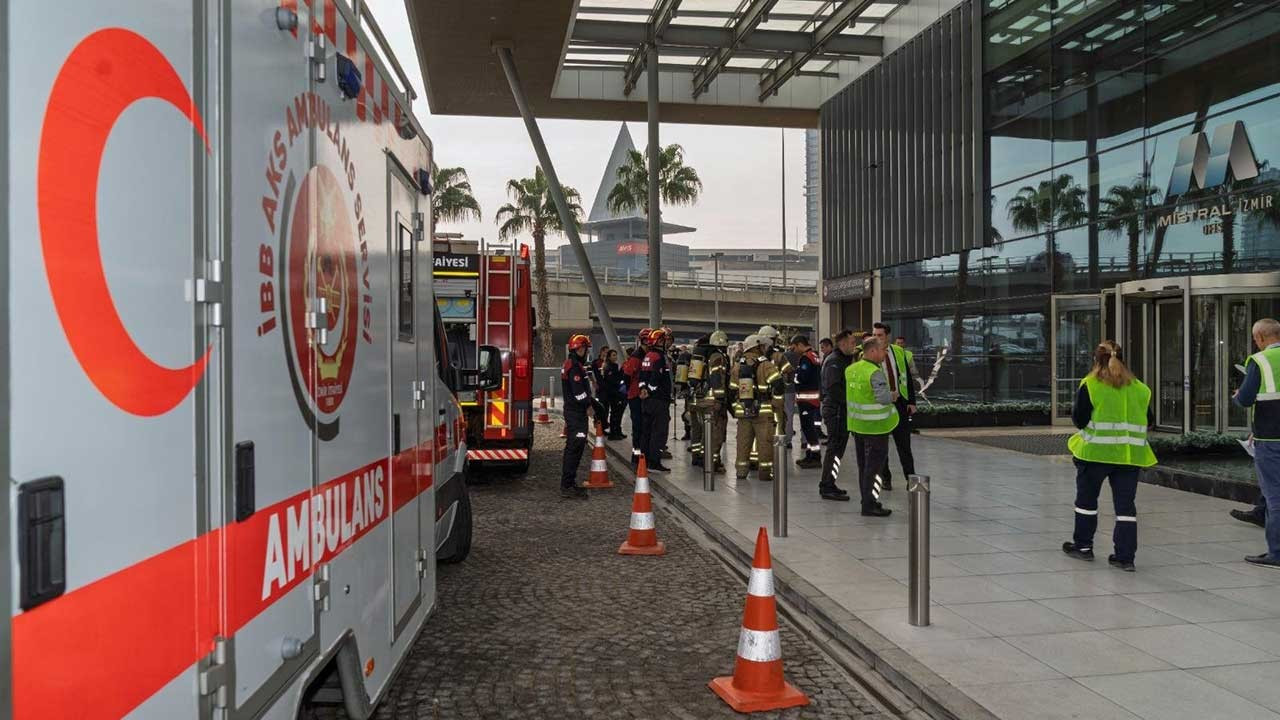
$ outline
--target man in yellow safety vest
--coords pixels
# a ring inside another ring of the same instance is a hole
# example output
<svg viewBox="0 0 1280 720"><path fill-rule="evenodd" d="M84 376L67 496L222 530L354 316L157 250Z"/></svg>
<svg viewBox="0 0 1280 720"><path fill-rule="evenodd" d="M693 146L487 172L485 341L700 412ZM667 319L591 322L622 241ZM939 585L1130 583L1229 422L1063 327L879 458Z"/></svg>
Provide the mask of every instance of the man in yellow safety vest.
<svg viewBox="0 0 1280 720"><path fill-rule="evenodd" d="M898 412L894 405L895 395L881 366L887 356L887 344L873 337L863 341L861 358L846 369L847 429L854 437L859 472L862 516L885 517L892 513L878 501L879 490L875 484L875 479L887 462L889 436L899 424Z"/></svg>

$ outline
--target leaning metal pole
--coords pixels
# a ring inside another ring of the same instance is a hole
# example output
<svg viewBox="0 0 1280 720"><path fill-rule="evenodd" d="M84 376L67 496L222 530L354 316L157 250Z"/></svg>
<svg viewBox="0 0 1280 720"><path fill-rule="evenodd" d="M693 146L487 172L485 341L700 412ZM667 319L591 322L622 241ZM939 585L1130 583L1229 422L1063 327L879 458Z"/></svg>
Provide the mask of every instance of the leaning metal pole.
<svg viewBox="0 0 1280 720"><path fill-rule="evenodd" d="M536 121L524 94L512 56L511 47L495 44L494 49L500 60L514 99L525 124L540 164L547 178L551 195L582 272L583 279L599 319L608 345L621 351L622 347L579 235L576 219L570 211L560 183Z"/></svg>
<svg viewBox="0 0 1280 720"><path fill-rule="evenodd" d="M658 327L662 325L661 288L661 217L659 187L660 154L659 143L659 89L658 52L655 44L651 43L648 49L646 70L647 79L648 179L648 204L649 323L651 327Z"/></svg>

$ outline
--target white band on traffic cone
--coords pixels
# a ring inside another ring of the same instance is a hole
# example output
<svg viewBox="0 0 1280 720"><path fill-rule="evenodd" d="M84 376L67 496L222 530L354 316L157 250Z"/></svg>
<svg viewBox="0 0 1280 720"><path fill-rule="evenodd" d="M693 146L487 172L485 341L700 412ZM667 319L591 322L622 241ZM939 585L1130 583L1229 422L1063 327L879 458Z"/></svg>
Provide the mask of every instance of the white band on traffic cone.
<svg viewBox="0 0 1280 720"><path fill-rule="evenodd" d="M742 628L740 633L737 654L742 659L755 662L772 662L781 660L780 634L778 630L761 631Z"/></svg>
<svg viewBox="0 0 1280 720"><path fill-rule="evenodd" d="M748 587L747 594L762 597L770 597L774 596L774 582L772 570L767 568L756 568L752 567Z"/></svg>
<svg viewBox="0 0 1280 720"><path fill-rule="evenodd" d="M607 472L607 468L606 461L602 459L593 459L590 468L590 472Z"/></svg>
<svg viewBox="0 0 1280 720"><path fill-rule="evenodd" d="M630 530L652 530L656 528L653 513L649 512L642 513L638 512L632 512L630 522Z"/></svg>
<svg viewBox="0 0 1280 720"><path fill-rule="evenodd" d="M635 487L634 492L647 494L650 493L649 481L647 476L642 476L635 479Z"/></svg>

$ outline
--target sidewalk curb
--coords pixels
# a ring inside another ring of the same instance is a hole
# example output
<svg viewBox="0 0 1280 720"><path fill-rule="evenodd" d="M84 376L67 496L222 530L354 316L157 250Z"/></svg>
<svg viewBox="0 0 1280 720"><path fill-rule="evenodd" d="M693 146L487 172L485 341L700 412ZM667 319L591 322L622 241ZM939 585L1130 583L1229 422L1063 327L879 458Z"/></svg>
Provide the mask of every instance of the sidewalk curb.
<svg viewBox="0 0 1280 720"><path fill-rule="evenodd" d="M774 557L773 562L775 591L794 608L832 637L845 650L859 658L886 679L898 691L936 720L998 720L996 716L828 597ZM683 490L667 483L661 475L650 474L650 488L671 506L700 528L737 563L750 567L754 550L753 542L705 509ZM611 463L624 473L630 471L630 457L606 443Z"/></svg>

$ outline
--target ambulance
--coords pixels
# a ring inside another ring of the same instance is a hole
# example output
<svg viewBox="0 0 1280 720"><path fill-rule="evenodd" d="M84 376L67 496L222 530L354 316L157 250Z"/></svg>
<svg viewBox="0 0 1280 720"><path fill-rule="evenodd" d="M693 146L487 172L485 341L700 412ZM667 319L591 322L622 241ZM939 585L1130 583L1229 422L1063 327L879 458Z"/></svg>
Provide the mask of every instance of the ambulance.
<svg viewBox="0 0 1280 720"><path fill-rule="evenodd" d="M495 245L438 237L434 241L433 263L434 291L445 325L450 351L456 353L455 363L462 367L478 367L480 347L491 346L499 351L501 362L501 386L490 391L476 390L458 394L467 423L468 467L523 472L528 470L533 437L533 348L535 328L529 248L522 244Z"/></svg>
<svg viewBox="0 0 1280 720"><path fill-rule="evenodd" d="M471 525L465 487L466 427L455 393L501 387L501 364L496 348L480 347L476 369L462 371L451 363L431 284L431 143L410 111L410 86L368 8L342 0L62 0L12 0L0 6L4 66L0 74L0 161L5 171L3 272L0 457L10 479L0 536L10 565L0 584L12 620L0 637L0 666L7 668L0 718L292 719L316 699L342 703L354 719L368 718L436 604L436 559L466 556Z"/></svg>

